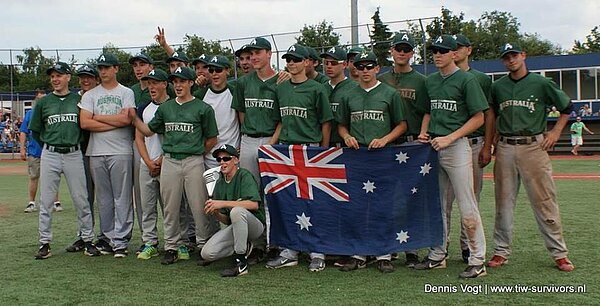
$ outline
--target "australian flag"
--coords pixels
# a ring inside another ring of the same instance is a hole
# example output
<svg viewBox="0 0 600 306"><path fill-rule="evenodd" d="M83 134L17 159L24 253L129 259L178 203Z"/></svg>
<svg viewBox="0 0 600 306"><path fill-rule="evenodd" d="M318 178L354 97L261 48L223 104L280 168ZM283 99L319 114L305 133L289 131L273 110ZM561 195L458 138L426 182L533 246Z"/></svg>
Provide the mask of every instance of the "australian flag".
<svg viewBox="0 0 600 306"><path fill-rule="evenodd" d="M271 222L270 239L273 244L299 251L343 255L379 255L439 245L443 243L442 211L439 197L437 153L427 144L408 144L400 146L371 150L360 149L273 145L260 146L259 151L259 165Z"/></svg>

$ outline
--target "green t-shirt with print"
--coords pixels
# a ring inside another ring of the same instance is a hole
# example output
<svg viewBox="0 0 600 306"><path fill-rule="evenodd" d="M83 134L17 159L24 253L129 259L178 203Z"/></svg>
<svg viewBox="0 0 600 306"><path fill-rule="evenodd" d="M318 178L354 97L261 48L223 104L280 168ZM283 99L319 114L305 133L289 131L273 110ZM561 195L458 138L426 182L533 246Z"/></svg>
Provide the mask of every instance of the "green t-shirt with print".
<svg viewBox="0 0 600 306"><path fill-rule="evenodd" d="M253 215L257 217L264 225L265 221L265 217L264 208L254 176L247 170L239 167L234 176L230 182L226 182L223 174L221 172L219 180L216 183L214 188L213 195L213 200L224 200L229 201L248 200L258 202L258 209L251 211ZM227 208L219 210L228 217L231 209Z"/></svg>

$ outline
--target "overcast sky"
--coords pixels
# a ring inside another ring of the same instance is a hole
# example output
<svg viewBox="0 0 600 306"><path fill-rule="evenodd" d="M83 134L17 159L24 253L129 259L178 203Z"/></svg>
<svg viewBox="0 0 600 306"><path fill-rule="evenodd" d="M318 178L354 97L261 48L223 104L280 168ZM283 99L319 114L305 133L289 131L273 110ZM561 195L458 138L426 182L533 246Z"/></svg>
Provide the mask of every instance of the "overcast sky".
<svg viewBox="0 0 600 306"><path fill-rule="evenodd" d="M90 48L98 48L110 42L119 47L145 46L152 43L158 25L165 27L169 44L181 43L185 33L196 34L209 40L221 40L297 31L305 24L316 24L323 20L331 22L337 27L350 26L350 0L308 0L302 1L280 0L168 0L134 0L122 1L106 0L94 1L40 0L23 0L15 1L1 0L0 21L3 33L0 37L0 62L10 63L9 49L13 49L13 62L20 50L32 46L38 46L44 50ZM519 20L522 32L532 33L537 32L543 38L558 44L565 49L571 49L574 39L584 40L594 26L599 24L600 1L592 0L563 1L555 0L515 0L493 1L467 0L383 0L379 1L359 0L359 24L370 23L375 10L379 5L382 21L387 22L439 16L442 5L448 8L456 15L463 11L467 20L479 18L483 12L496 10L509 12ZM62 51L58 53L64 60L73 54L81 61L98 55L99 51ZM294 35L276 36L277 48L284 49L293 43ZM350 29L339 29L342 44L350 41ZM390 29L394 31L407 28L405 23L390 24ZM360 30L360 41L368 40L366 28ZM250 40L233 40L233 47L237 48ZM44 53L47 56L56 56L56 51ZM137 48L128 50L133 53L139 52Z"/></svg>

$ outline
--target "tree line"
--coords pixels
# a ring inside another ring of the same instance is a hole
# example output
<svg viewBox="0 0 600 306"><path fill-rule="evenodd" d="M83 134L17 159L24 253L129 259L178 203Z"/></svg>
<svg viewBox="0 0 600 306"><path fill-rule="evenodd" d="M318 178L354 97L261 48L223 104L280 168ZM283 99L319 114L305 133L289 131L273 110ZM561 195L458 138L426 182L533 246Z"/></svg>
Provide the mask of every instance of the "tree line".
<svg viewBox="0 0 600 306"><path fill-rule="evenodd" d="M440 15L425 27L425 34L421 30L420 24L409 22L403 30L414 36L416 41L415 63L432 62L430 57L422 58L422 51L425 46L423 42L424 34L426 43L433 37L443 34L452 34L461 33L467 36L474 44L471 58L475 60L496 59L502 43L508 41L520 43L530 56L542 55L577 54L600 52L600 28L596 25L584 40L575 40L571 50L564 50L557 45L535 33L525 33L521 31L519 20L509 12L496 11L485 12L476 20L465 20L464 13L456 14L442 6ZM10 77L12 68L14 91L24 91L49 88L46 69L52 65L56 58L45 56L39 47L30 47L23 50L23 54L16 56L18 65L12 66L0 63L0 91L10 91ZM296 39L297 43L316 48L320 51L331 46L339 45L341 35L335 32L333 24L324 20L314 25L304 25ZM389 59L389 43L395 33L389 29L389 25L381 20L379 7L372 17L373 22L370 26L370 42L361 46L375 51L382 66L392 65ZM177 47L176 51L184 51L191 60L203 54L223 54L234 60L233 50L227 47L223 47L219 41L208 41L199 36L186 34L183 38L184 44ZM130 86L137 82L128 61L131 54L109 43L102 48L102 52L114 53L122 64L118 76L121 83ZM167 70L165 61L168 56L158 44L154 43L140 49L140 52L148 53L156 62L155 66ZM69 60L61 59L76 68L78 64L73 55ZM88 59L84 64L94 64L95 59ZM71 86L76 87L76 78L73 78Z"/></svg>

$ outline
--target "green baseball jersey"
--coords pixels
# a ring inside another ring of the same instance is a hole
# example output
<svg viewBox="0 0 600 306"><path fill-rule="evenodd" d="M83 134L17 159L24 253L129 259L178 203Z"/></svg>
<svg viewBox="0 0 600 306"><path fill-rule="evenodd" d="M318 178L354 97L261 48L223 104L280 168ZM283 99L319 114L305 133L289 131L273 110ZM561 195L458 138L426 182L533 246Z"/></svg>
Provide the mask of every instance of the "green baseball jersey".
<svg viewBox="0 0 600 306"><path fill-rule="evenodd" d="M492 104L496 113L497 118L496 122L498 131L501 135L510 136L530 136L542 133L546 127L546 107L555 106L560 112L570 106L570 99L553 81L535 73L529 73L520 80L513 80L508 75L501 78L492 84Z"/></svg>
<svg viewBox="0 0 600 306"><path fill-rule="evenodd" d="M458 69L456 72L444 78L437 72L429 76L426 80L426 84L427 92L431 102L427 111L430 113L430 119L428 131L431 135L445 136L457 130L465 124L472 116L489 108L481 87L473 75L462 70Z"/></svg>
<svg viewBox="0 0 600 306"><path fill-rule="evenodd" d="M338 108L336 115L337 122L348 127L350 134L355 137L359 144L366 146L374 139L380 138L390 133L392 129L405 119L402 99L399 93L393 88L385 84L381 83L367 91L359 86L356 86L350 89L347 96L343 99Z"/></svg>
<svg viewBox="0 0 600 306"><path fill-rule="evenodd" d="M332 87L330 83L326 83L325 87L327 91L329 96L329 100L332 112L334 116L337 112L338 107L344 98L349 92L352 87L359 86L355 82L348 78L346 78L334 87ZM337 121L333 120L331 123L331 128L330 143L343 143L343 139L339 135L337 128Z"/></svg>
<svg viewBox="0 0 600 306"><path fill-rule="evenodd" d="M404 103L405 116L407 123L407 128L406 135L419 136L422 121L425 111L425 106L430 103L426 90L425 83L426 77L422 74L413 69L409 72L405 73L396 73L392 70L379 76L378 79L382 82L391 86L397 90L400 94Z"/></svg>
<svg viewBox="0 0 600 306"><path fill-rule="evenodd" d="M304 82L297 84L288 80L280 84L276 89L279 113L282 126L279 136L279 141L288 144L297 144L320 143L323 137L321 128L321 124L333 120L333 116L326 91L324 85L313 80L309 79Z"/></svg>
<svg viewBox="0 0 600 306"><path fill-rule="evenodd" d="M329 77L319 72L317 72L317 76L312 80L318 81L316 82L323 84L327 83L330 79Z"/></svg>
<svg viewBox="0 0 600 306"><path fill-rule="evenodd" d="M45 144L60 147L69 147L77 145L82 141L82 131L80 128L80 122L79 118L80 110L78 106L81 96L75 93L69 93L64 96L59 96L52 93L41 98L36 104L28 127L38 139L39 144Z"/></svg>
<svg viewBox="0 0 600 306"><path fill-rule="evenodd" d="M140 106L151 102L152 100L148 88L146 88L142 90L139 82L130 87L130 89L134 92L134 96L136 108ZM167 95L171 98L175 98L176 96L172 83L168 83L167 91Z"/></svg>
<svg viewBox="0 0 600 306"><path fill-rule="evenodd" d="M265 223L265 216L264 209L256 182L253 175L247 170L242 168L238 168L237 172L229 183L227 183L224 176L221 172L220 178L215 185L213 195L213 199L218 200L236 201L241 200L249 200L254 202L258 202L258 209L250 212L263 223ZM231 208L224 208L219 211L225 215L229 216Z"/></svg>
<svg viewBox="0 0 600 306"><path fill-rule="evenodd" d="M486 97L486 100L490 105L491 101L491 88L492 82L491 77L480 71L471 68L466 72L468 72L474 75L481 87ZM485 125L483 125L472 133L469 137L475 137L484 136L485 132Z"/></svg>
<svg viewBox="0 0 600 306"><path fill-rule="evenodd" d="M233 97L232 108L239 112L244 113L244 121L241 125L241 133L259 137L265 137L272 136L275 130L278 121L279 111L275 108L276 100L276 88L277 74L265 81L261 80L255 71L238 79Z"/></svg>
<svg viewBox="0 0 600 306"><path fill-rule="evenodd" d="M583 128L584 130L585 124L582 122L574 122L570 127L571 135L576 136L582 136Z"/></svg>
<svg viewBox="0 0 600 306"><path fill-rule="evenodd" d="M164 135L162 147L165 153L178 154L200 155L205 153L204 143L207 138L216 137L218 133L217 125L213 109L206 103L196 98L191 101L181 104L174 99L169 100L161 104L157 110L154 117L148 124L151 131Z"/></svg>

